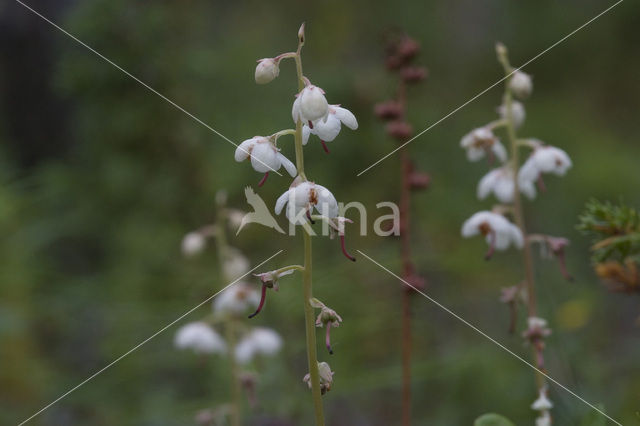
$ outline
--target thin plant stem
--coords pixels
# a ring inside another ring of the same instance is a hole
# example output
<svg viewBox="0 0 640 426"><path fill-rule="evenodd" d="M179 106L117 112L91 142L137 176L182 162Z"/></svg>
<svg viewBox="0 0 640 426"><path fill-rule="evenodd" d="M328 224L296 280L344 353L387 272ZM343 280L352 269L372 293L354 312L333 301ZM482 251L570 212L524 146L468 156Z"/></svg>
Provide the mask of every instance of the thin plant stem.
<svg viewBox="0 0 640 426"><path fill-rule="evenodd" d="M324 419L323 406L318 365L316 341L316 328L314 314L314 310L310 302L313 297L312 286L312 245L311 236L306 227L303 231L304 249L303 289L307 355L311 387L315 414L316 426L324 426ZM296 124L295 141L296 167L300 178L306 181L306 176L304 172L304 156L302 142L302 129L303 123L298 119ZM295 59L298 83L298 90L301 91L304 87L304 82L302 70L301 54L301 50L304 40L299 40L297 52Z"/></svg>

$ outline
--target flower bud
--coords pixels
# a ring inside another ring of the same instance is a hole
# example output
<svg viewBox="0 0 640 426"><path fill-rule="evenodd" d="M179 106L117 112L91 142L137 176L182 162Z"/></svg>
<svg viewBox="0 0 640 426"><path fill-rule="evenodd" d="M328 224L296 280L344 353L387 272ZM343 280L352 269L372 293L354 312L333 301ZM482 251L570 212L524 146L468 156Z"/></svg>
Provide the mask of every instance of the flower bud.
<svg viewBox="0 0 640 426"><path fill-rule="evenodd" d="M403 80L408 83L415 83L421 81L425 79L427 75L427 69L424 67L410 66L412 67L406 67L402 69L400 73Z"/></svg>
<svg viewBox="0 0 640 426"><path fill-rule="evenodd" d="M375 105L374 112L378 118L385 120L390 120L399 118L404 112L402 104L396 101L386 101Z"/></svg>
<svg viewBox="0 0 640 426"><path fill-rule="evenodd" d="M409 176L408 182L411 189L416 190L425 189L429 187L430 181L430 175L426 173L422 172L412 172Z"/></svg>
<svg viewBox="0 0 640 426"><path fill-rule="evenodd" d="M413 132L412 126L408 122L398 120L388 123L386 129L388 134L396 139L400 141L404 141L410 138Z"/></svg>
<svg viewBox="0 0 640 426"><path fill-rule="evenodd" d="M533 88L531 76L519 70L514 72L509 81L509 89L513 92L515 96L521 99L528 97L531 93Z"/></svg>
<svg viewBox="0 0 640 426"><path fill-rule="evenodd" d="M274 80L279 74L279 64L275 59L271 58L265 58L258 61L255 72L255 80L257 84L266 84Z"/></svg>
<svg viewBox="0 0 640 426"><path fill-rule="evenodd" d="M405 37L398 43L397 50L397 54L404 62L408 61L414 57L419 52L420 48L420 44L415 40L409 37Z"/></svg>

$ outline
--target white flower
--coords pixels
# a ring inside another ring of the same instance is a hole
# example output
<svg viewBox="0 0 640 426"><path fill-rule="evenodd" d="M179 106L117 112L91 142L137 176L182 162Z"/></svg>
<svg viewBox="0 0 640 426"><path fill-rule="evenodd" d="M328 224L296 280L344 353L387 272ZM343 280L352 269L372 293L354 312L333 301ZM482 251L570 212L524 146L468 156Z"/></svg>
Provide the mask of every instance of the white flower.
<svg viewBox="0 0 640 426"><path fill-rule="evenodd" d="M533 152L523 165L520 170L519 176L523 179L527 179L533 181L538 179L540 173L551 173L562 177L572 166L571 160L566 152L558 148L551 146L545 146L541 145L535 148Z"/></svg>
<svg viewBox="0 0 640 426"><path fill-rule="evenodd" d="M247 284L242 282L238 282L225 289L213 300L213 309L216 311L238 315L244 314L250 309L257 307L260 301L260 296L252 287Z"/></svg>
<svg viewBox="0 0 640 426"><path fill-rule="evenodd" d="M329 112L329 106L322 89L316 86L309 84L297 95L292 108L292 115L293 121L297 123L298 119L303 123L315 122L317 120L321 119L326 120Z"/></svg>
<svg viewBox="0 0 640 426"><path fill-rule="evenodd" d="M255 80L257 84L266 84L270 82L276 78L279 74L279 64L275 59L271 58L266 58L259 60L255 72Z"/></svg>
<svg viewBox="0 0 640 426"><path fill-rule="evenodd" d="M467 157L469 161L477 161L483 158L488 153L497 157L500 161L504 162L507 158L507 154L506 150L499 140L489 128L481 127L473 130L464 136L461 140L461 147L465 149L467 153Z"/></svg>
<svg viewBox="0 0 640 426"><path fill-rule="evenodd" d="M511 244L518 248L522 248L524 243L523 235L518 227L510 222L502 215L488 211L481 211L476 213L464 222L461 233L463 237L469 237L482 234L490 245L490 249L486 256L491 256L493 249L506 250Z"/></svg>
<svg viewBox="0 0 640 426"><path fill-rule="evenodd" d="M535 421L536 421L535 426L551 426L552 422L551 417L548 411L544 411L539 417L537 417Z"/></svg>
<svg viewBox="0 0 640 426"><path fill-rule="evenodd" d="M266 173L270 171L277 171L282 165L292 177L296 177L297 171L295 165L281 153L277 147L271 142L269 138L260 136L256 136L244 141L236 148L235 155L235 161L240 162L250 158L252 166L255 170L262 173Z"/></svg>
<svg viewBox="0 0 640 426"><path fill-rule="evenodd" d="M257 274L254 274L254 276L259 277L262 283L268 287L273 288L277 290L278 288L278 282L280 277L288 275L294 273L295 271L294 269L290 269L285 271L280 272L276 270L266 272Z"/></svg>
<svg viewBox="0 0 640 426"><path fill-rule="evenodd" d="M483 177L480 181L477 188L477 195L480 200L485 199L489 194L493 192L497 199L503 203L513 203L515 186L512 169L509 167L500 167L492 170ZM536 194L536 190L532 181L520 179L519 184L520 192L524 194L531 199L535 198Z"/></svg>
<svg viewBox="0 0 640 426"><path fill-rule="evenodd" d="M358 127L357 118L348 110L337 105L330 105L328 109L328 115L326 120L317 120L313 122L313 128L310 128L306 121L303 130L303 144L307 144L310 133L319 137L322 141L327 142L333 141L340 132L342 124L355 131Z"/></svg>
<svg viewBox="0 0 640 426"><path fill-rule="evenodd" d="M539 397L532 403L531 408L537 411L546 411L550 410L553 406L552 402L547 398L546 393L546 389L540 389L539 393Z"/></svg>
<svg viewBox="0 0 640 426"><path fill-rule="evenodd" d="M257 327L244 336L235 348L235 357L238 362L244 364L248 363L257 355L274 355L282 348L282 338L274 331L267 328Z"/></svg>
<svg viewBox="0 0 640 426"><path fill-rule="evenodd" d="M191 349L197 353L218 353L222 354L226 352L227 348L225 343L221 336L208 325L204 322L199 321L190 323L185 325L178 330L175 336L174 343L177 348L182 349Z"/></svg>
<svg viewBox="0 0 640 426"><path fill-rule="evenodd" d="M290 222L297 225L305 223L305 214L309 215L313 213L314 208L323 216L330 218L334 218L338 216L339 211L337 201L331 192L326 188L312 182L305 181L292 187L278 198L276 203L275 210L276 214L280 214L283 208L288 204L285 213Z"/></svg>
<svg viewBox="0 0 640 426"><path fill-rule="evenodd" d="M182 240L181 247L183 255L188 256L192 256L202 252L206 245L206 240L205 236L198 232L194 231L186 234Z"/></svg>
<svg viewBox="0 0 640 426"><path fill-rule="evenodd" d="M537 317L532 316L527 318L527 320L528 328L533 330L534 329L545 329L547 326L547 322L544 318Z"/></svg>
<svg viewBox="0 0 640 426"><path fill-rule="evenodd" d="M250 268L250 262L239 250L232 247L229 247L223 255L222 270L225 279L230 280L234 280L247 273Z"/></svg>
<svg viewBox="0 0 640 426"><path fill-rule="evenodd" d="M530 75L518 70L514 72L509 81L509 89L513 92L515 96L522 99L528 97L531 93L533 89L532 79Z"/></svg>
<svg viewBox="0 0 640 426"><path fill-rule="evenodd" d="M526 117L526 112L524 106L521 102L516 101L512 101L511 107L512 113L512 119L515 127L517 128L521 126L524 122ZM507 112L506 105L502 104L498 109L499 116L503 119L507 119Z"/></svg>

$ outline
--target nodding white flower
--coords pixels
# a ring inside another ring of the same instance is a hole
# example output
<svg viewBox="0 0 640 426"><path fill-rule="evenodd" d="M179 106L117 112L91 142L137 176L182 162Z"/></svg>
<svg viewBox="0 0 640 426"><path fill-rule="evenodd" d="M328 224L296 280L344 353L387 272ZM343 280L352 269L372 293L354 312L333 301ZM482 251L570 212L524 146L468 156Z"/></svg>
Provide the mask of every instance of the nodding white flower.
<svg viewBox="0 0 640 426"><path fill-rule="evenodd" d="M334 372L331 369L328 363L324 362L319 362L318 365L319 378L321 393L323 395L327 392L331 390L333 379ZM313 389L312 388L311 378L309 372L304 376L303 381L308 384L309 389Z"/></svg>
<svg viewBox="0 0 640 426"><path fill-rule="evenodd" d="M334 310L322 304L321 310L316 319L316 327L321 327L326 326L325 343L327 349L329 354L333 354L331 343L330 334L331 327L339 327L342 320L341 316Z"/></svg>
<svg viewBox="0 0 640 426"><path fill-rule="evenodd" d="M309 83L301 92L297 94L292 109L292 115L293 121L297 123L298 119L303 123L309 124L309 127L313 127L313 122L320 119L326 121L329 111L329 106L324 94L325 92L320 88Z"/></svg>
<svg viewBox="0 0 640 426"><path fill-rule="evenodd" d="M235 280L247 273L250 268L250 262L239 250L232 247L229 247L222 256L223 256L222 268L223 276L228 280Z"/></svg>
<svg viewBox="0 0 640 426"><path fill-rule="evenodd" d="M180 349L190 349L197 353L218 353L222 354L226 352L227 347L222 337L207 324L200 321L187 324L181 327L177 332L174 339L175 346Z"/></svg>
<svg viewBox="0 0 640 426"><path fill-rule="evenodd" d="M519 98L523 99L529 96L533 89L532 79L530 75L519 70L514 72L509 81L509 87L512 92Z"/></svg>
<svg viewBox="0 0 640 426"><path fill-rule="evenodd" d="M254 359L256 355L274 355L282 348L282 339L279 334L270 328L257 327L252 330L241 339L235 349L235 357L238 362L245 364Z"/></svg>
<svg viewBox="0 0 640 426"><path fill-rule="evenodd" d="M540 389L538 398L532 403L531 408L537 411L547 411L554 407L553 406L552 402L548 399L546 393L546 389Z"/></svg>
<svg viewBox="0 0 640 426"><path fill-rule="evenodd" d="M524 179L528 179L534 181L538 179L541 173L551 173L560 176L564 176L568 170L572 165L572 161L565 151L556 147L542 145L542 142L534 141L535 143L539 144L521 167L520 174Z"/></svg>
<svg viewBox="0 0 640 426"><path fill-rule="evenodd" d="M480 200L485 199L489 194L493 192L497 199L503 203L509 203L513 202L515 189L514 176L512 169L508 166L494 169L487 173L480 181L477 188L477 195ZM518 183L520 192L524 194L530 199L536 198L536 190L532 181L520 179Z"/></svg>
<svg viewBox="0 0 640 426"><path fill-rule="evenodd" d="M535 426L550 426L552 425L552 421L550 413L547 411L544 412L542 412L540 416L536 418L535 423L536 421Z"/></svg>
<svg viewBox="0 0 640 426"><path fill-rule="evenodd" d="M468 160L473 162L481 159L488 153L491 159L494 156L498 158L501 162L505 162L507 158L507 151L497 137L493 134L492 130L486 127L481 127L473 130L464 136L461 140L461 147L466 150Z"/></svg>
<svg viewBox="0 0 640 426"><path fill-rule="evenodd" d="M238 315L245 314L248 310L257 307L260 301L260 295L250 286L243 282L238 282L225 289L213 300L213 308L216 312L220 312L229 314Z"/></svg>
<svg viewBox="0 0 640 426"><path fill-rule="evenodd" d="M261 136L257 136L244 141L236 148L235 155L235 161L240 162L250 158L252 166L257 172L265 173L265 178L259 183L260 187L263 183L270 171L278 171L282 165L293 178L298 174L295 166L290 160L285 157L269 138Z"/></svg>
<svg viewBox="0 0 640 426"><path fill-rule="evenodd" d="M334 218L338 216L339 208L336 200L332 193L326 188L318 184L306 181L293 186L278 198L276 203L275 210L276 214L280 214L283 208L287 205L286 211L286 215L290 222L296 225L302 225L305 221L305 215L309 221L314 208L320 214L328 218Z"/></svg>
<svg viewBox="0 0 640 426"><path fill-rule="evenodd" d="M206 245L206 237L202 233L195 231L187 233L184 237L181 244L181 248L183 255L188 256L192 256L197 254L203 251Z"/></svg>
<svg viewBox="0 0 640 426"><path fill-rule="evenodd" d="M343 108L338 105L330 105L328 109L328 114L326 120L317 120L312 123L313 129L306 122L303 128L303 144L306 145L310 134L316 135L321 141L326 152L328 152L328 149L324 143L332 141L337 137L341 129L342 124L353 130L358 129L358 123L356 117L347 109Z"/></svg>
<svg viewBox="0 0 640 426"><path fill-rule="evenodd" d="M257 84L266 84L274 80L279 74L279 64L277 60L273 58L263 58L265 59L258 60L258 64L255 71L255 80Z"/></svg>
<svg viewBox="0 0 640 426"><path fill-rule="evenodd" d="M511 112L513 123L516 128L520 127L524 123L526 116L526 112L524 106L521 102L516 101L512 101L511 106ZM501 118L507 120L507 110L504 104L498 107L498 112Z"/></svg>
<svg viewBox="0 0 640 426"><path fill-rule="evenodd" d="M277 270L267 272L253 275L259 277L262 283L261 294L259 303L257 308L253 314L249 315L250 319L254 317L259 314L264 306L266 299L267 288L272 288L277 292L279 288L278 283L278 279L283 276L291 274L295 271L292 269L280 272Z"/></svg>
<svg viewBox="0 0 640 426"><path fill-rule="evenodd" d="M522 248L524 243L522 232L518 227L510 222L502 215L488 211L481 211L476 213L464 222L461 232L463 237L471 237L477 235L484 235L490 246L485 258L488 259L492 256L495 249L500 250L506 250L509 246L513 245L518 248Z"/></svg>

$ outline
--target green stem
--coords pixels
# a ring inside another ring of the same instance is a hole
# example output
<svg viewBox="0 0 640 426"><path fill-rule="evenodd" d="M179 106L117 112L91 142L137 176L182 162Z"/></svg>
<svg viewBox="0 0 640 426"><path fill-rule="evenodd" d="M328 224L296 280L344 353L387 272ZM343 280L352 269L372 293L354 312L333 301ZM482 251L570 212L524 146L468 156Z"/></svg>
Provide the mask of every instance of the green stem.
<svg viewBox="0 0 640 426"><path fill-rule="evenodd" d="M304 311L305 317L306 341L309 373L315 413L316 426L324 426L324 418L322 398L318 365L316 341L316 329L314 313L314 308L311 306L310 302L313 297L312 286L312 243L310 234L306 229L303 231L304 249L303 294ZM304 171L304 158L302 140L302 122L298 119L296 124L295 141L296 165L299 176L305 181L307 180ZM302 70L301 51L303 40L299 40L299 43L295 59L298 82L298 90L301 91L304 87L304 83Z"/></svg>

